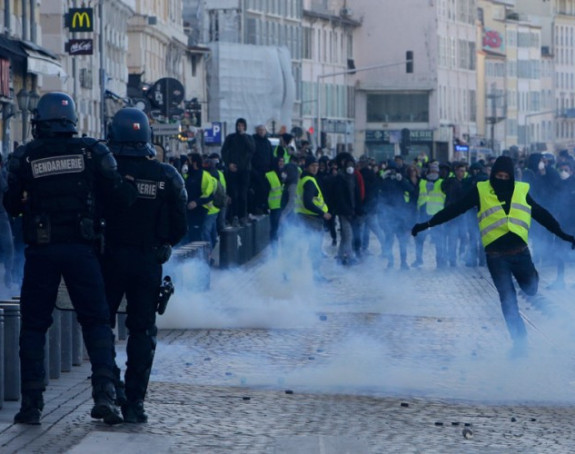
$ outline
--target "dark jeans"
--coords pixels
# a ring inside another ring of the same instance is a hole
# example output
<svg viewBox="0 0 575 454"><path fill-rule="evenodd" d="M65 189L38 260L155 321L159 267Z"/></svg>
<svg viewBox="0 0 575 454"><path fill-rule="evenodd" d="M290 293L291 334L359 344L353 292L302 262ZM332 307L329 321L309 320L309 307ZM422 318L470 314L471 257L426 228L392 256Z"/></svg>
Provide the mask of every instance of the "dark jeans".
<svg viewBox="0 0 575 454"><path fill-rule="evenodd" d="M226 174L227 188L227 192L231 199L231 204L228 208L227 218L230 223L232 223L234 217L237 216L239 220L247 218L248 191L250 184L250 170L241 170L243 171L232 172L228 171Z"/></svg>
<svg viewBox="0 0 575 454"><path fill-rule="evenodd" d="M46 338L46 332L52 323L52 316L61 279L63 277L71 300L82 328L83 336L92 367L92 384L99 384L112 381L114 370L114 353L113 334L109 322L110 318L99 261L93 247L87 244L50 244L41 246L29 246L24 253L26 257L20 304L21 310L20 353L22 393L35 392L42 392L45 386L44 349Z"/></svg>
<svg viewBox="0 0 575 454"><path fill-rule="evenodd" d="M488 254L486 261L488 269L499 294L503 315L509 332L514 342L524 342L526 337L526 331L524 323L519 312L516 291L512 278L515 278L519 286L526 294L531 296L537 293L539 279L538 274L531 259L531 255L527 247L519 253L511 255L500 255L496 256Z"/></svg>
<svg viewBox="0 0 575 454"><path fill-rule="evenodd" d="M155 325L157 301L162 275L162 265L158 263L154 252L151 247L129 246L117 246L110 248L103 261L103 268L106 287L106 294L113 322L122 299L125 294L127 305L126 310L127 314L126 323L129 333L127 344L127 367L125 375L127 399L132 402L144 400L152 367L156 344L156 338L157 330Z"/></svg>

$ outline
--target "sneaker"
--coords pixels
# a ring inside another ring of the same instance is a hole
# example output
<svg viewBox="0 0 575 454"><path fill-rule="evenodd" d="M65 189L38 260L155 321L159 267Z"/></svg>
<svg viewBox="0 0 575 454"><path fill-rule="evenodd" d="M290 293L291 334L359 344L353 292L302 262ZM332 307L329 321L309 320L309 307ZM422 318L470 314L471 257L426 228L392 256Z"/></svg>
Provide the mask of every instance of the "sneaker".
<svg viewBox="0 0 575 454"><path fill-rule="evenodd" d="M409 267L407 263L406 262L402 262L400 266L400 269L406 271L404 270L409 270Z"/></svg>
<svg viewBox="0 0 575 454"><path fill-rule="evenodd" d="M123 422L122 416L121 416L117 406L115 404L115 389L113 383L108 383L94 386L93 393L94 405L90 414L93 419L103 419L103 422L109 425L114 425Z"/></svg>
<svg viewBox="0 0 575 454"><path fill-rule="evenodd" d="M124 422L129 423L147 423L148 417L146 413L145 413L143 401L138 401L134 402L129 402L121 407Z"/></svg>
<svg viewBox="0 0 575 454"><path fill-rule="evenodd" d="M412 268L417 268L423 265L423 264L422 260L415 260L411 265Z"/></svg>
<svg viewBox="0 0 575 454"><path fill-rule="evenodd" d="M19 424L40 425L40 419L42 412L44 406L42 397L33 398L29 396L23 395L21 407L18 413L14 417L14 423Z"/></svg>

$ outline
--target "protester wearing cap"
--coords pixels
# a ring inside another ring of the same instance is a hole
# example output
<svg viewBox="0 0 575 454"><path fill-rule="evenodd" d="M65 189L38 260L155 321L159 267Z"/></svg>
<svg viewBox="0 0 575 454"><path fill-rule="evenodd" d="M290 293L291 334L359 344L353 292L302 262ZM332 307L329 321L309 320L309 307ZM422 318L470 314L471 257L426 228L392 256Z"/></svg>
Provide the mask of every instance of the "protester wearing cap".
<svg viewBox="0 0 575 454"><path fill-rule="evenodd" d="M419 181L419 192L417 204L418 218L419 222L425 222L444 207L445 201L445 194L442 189L443 179L439 177L440 167L438 161L434 161L429 164L426 176ZM446 260L446 237L443 229L436 229L431 235L431 242L435 245L436 255L436 264L437 268L441 268L445 266ZM420 236L415 240L416 250L416 258L411 267L420 267L423 263L423 248L426 236Z"/></svg>
<svg viewBox="0 0 575 454"><path fill-rule="evenodd" d="M411 230L414 236L428 228L442 224L464 213L475 206L479 209L477 217L488 268L499 295L503 314L513 345L511 357L521 356L526 353L527 342L525 326L518 309L516 290L513 283L513 277L526 295L535 295L538 287L538 274L533 264L528 246L528 237L532 217L556 236L571 243L575 249L575 237L564 232L555 218L545 209L534 201L529 193L530 187L529 183L515 182L513 161L508 156L500 156L494 163L489 181L480 182L457 202L436 213L430 220L415 225Z"/></svg>
<svg viewBox="0 0 575 454"><path fill-rule="evenodd" d="M319 168L319 164L317 158L312 155L307 155L305 159L304 170L298 183L296 192L295 211L305 233L303 237L308 243L308 253L311 263L313 271L313 276L316 281L321 281L325 280L320 271L322 256L323 228L323 221L331 219L331 215L325 202L320 188L315 177Z"/></svg>
<svg viewBox="0 0 575 454"><path fill-rule="evenodd" d="M292 141L294 137L288 133L284 133L279 136L280 142L275 148L273 152L273 158L283 158L286 165L289 163L294 153L294 149L289 146Z"/></svg>

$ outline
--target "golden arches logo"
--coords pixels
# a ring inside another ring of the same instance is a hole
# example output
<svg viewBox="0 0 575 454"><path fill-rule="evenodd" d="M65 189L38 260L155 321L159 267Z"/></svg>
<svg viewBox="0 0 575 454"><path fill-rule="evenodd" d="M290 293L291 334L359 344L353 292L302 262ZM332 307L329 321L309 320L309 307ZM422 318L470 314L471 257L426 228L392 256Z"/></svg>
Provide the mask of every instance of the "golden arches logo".
<svg viewBox="0 0 575 454"><path fill-rule="evenodd" d="M90 28L91 24L90 17L88 13L84 12L82 13L75 13L73 16L72 23L72 27L73 29L78 28ZM86 27L84 27L84 19L86 22Z"/></svg>
<svg viewBox="0 0 575 454"><path fill-rule="evenodd" d="M69 25L71 31L93 31L93 15L92 17L93 9L91 8L77 8L75 9L69 9L69 16L70 20Z"/></svg>

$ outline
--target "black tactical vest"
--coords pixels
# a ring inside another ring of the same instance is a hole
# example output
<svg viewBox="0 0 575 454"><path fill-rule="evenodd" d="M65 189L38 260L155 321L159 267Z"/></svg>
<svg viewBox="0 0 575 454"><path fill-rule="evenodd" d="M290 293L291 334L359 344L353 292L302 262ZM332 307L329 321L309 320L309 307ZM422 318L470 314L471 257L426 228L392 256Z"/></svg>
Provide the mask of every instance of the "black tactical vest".
<svg viewBox="0 0 575 454"><path fill-rule="evenodd" d="M86 241L95 240L95 214L93 185L94 165L90 144L83 139L69 138L49 140L35 140L26 146L25 158L23 163L26 167L28 198L27 208L24 214L24 233L26 243L39 244Z"/></svg>
<svg viewBox="0 0 575 454"><path fill-rule="evenodd" d="M106 217L106 232L107 244L112 248L116 245L135 245L144 247L161 245L166 242L165 236L161 232L163 223L168 222L167 205L168 192L173 189L169 178L163 169L165 165L154 160L150 160L145 157L135 157L117 156L118 170L121 175L130 175L134 178L138 193L137 201L127 209Z"/></svg>

